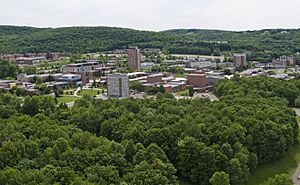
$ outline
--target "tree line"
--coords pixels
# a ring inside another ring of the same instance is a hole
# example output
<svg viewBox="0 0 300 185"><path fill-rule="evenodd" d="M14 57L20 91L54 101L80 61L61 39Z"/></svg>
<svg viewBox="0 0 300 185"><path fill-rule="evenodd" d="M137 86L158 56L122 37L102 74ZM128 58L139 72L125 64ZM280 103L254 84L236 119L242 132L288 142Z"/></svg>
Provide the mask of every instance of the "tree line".
<svg viewBox="0 0 300 185"><path fill-rule="evenodd" d="M293 55L300 51L300 29L294 29L286 30L278 29L240 32L211 30L171 30L160 32L141 31L129 29L106 27L80 27L58 28L37 28L9 26L0 26L0 53L16 53L39 52L83 53L97 52L118 49L125 49L131 46L138 46L141 48L159 48L171 54L189 54L212 55L218 56L221 55L231 56L232 52L247 52L249 60L256 61L270 61L277 58L282 55Z"/></svg>

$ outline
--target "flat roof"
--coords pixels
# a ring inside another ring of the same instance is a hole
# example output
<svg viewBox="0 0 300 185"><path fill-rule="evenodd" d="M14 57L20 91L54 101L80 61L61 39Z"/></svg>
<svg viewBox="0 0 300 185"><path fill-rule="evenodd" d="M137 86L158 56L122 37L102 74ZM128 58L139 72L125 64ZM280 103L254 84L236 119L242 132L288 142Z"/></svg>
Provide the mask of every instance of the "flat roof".
<svg viewBox="0 0 300 185"><path fill-rule="evenodd" d="M161 74L153 74L148 76L149 78L153 77L157 77L162 76L164 75L160 73Z"/></svg>
<svg viewBox="0 0 300 185"><path fill-rule="evenodd" d="M204 77L207 75L205 74L188 74L188 76L198 76L201 77L199 76Z"/></svg>
<svg viewBox="0 0 300 185"><path fill-rule="evenodd" d="M134 72L126 74L129 76L142 75L146 75L146 73L144 72Z"/></svg>
<svg viewBox="0 0 300 185"><path fill-rule="evenodd" d="M81 75L75 74L65 74L61 76L64 77L71 77L78 76L79 77L80 76L81 78Z"/></svg>

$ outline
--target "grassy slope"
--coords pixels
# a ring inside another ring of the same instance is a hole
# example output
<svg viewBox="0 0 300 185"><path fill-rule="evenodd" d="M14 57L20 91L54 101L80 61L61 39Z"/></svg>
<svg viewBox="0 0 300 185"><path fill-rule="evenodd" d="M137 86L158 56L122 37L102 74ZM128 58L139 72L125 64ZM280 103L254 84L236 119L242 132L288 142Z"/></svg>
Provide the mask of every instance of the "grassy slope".
<svg viewBox="0 0 300 185"><path fill-rule="evenodd" d="M268 178L273 176L277 174L286 173L292 176L292 175L295 171L300 163L300 144L296 145L287 153L285 157L271 164L263 165L258 168L251 176L247 184L245 185L257 185L262 183L268 179ZM300 135L299 133L298 138L299 144L300 142Z"/></svg>
<svg viewBox="0 0 300 185"><path fill-rule="evenodd" d="M293 148L290 151L284 158L272 164L264 165L260 167L252 174L247 184L245 185L257 185L262 183L268 179L268 178L278 174L286 173L292 176L297 167L300 162L300 146L298 145Z"/></svg>
<svg viewBox="0 0 300 185"><path fill-rule="evenodd" d="M298 144L293 147L285 156L285 157L271 164L268 164L260 166L250 177L248 183L245 185L259 185L266 181L268 178L273 176L277 174L287 173L291 176L295 171L300 163L300 144ZM180 183L180 185L191 185L193 184L183 179L179 179ZM300 143L300 131L299 133L298 139Z"/></svg>

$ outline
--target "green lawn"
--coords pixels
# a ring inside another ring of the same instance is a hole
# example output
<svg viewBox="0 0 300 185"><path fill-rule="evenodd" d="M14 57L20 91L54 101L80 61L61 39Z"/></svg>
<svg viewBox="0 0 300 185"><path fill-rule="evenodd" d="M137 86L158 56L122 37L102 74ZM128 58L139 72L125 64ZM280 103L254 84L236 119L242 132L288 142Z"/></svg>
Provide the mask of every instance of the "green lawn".
<svg viewBox="0 0 300 185"><path fill-rule="evenodd" d="M190 96L188 94L188 90L184 90L186 91L181 91L175 93L179 96Z"/></svg>
<svg viewBox="0 0 300 185"><path fill-rule="evenodd" d="M58 104L67 103L75 101L81 98L74 96L63 96L58 98L57 97L58 103Z"/></svg>
<svg viewBox="0 0 300 185"><path fill-rule="evenodd" d="M185 74L176 73L175 76L175 77L180 78L186 78L188 76Z"/></svg>
<svg viewBox="0 0 300 185"><path fill-rule="evenodd" d="M78 95L83 96L84 95L93 96L98 95L98 91L100 91L101 94L102 90L98 90L97 88L97 90L93 89L83 89L79 91Z"/></svg>

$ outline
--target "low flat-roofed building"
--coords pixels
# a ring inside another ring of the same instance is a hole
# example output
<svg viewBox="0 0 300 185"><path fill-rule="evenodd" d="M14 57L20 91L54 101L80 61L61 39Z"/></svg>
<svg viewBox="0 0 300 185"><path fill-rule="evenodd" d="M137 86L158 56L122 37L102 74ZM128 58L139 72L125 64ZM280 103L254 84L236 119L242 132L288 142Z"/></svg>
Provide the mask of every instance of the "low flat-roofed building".
<svg viewBox="0 0 300 185"><path fill-rule="evenodd" d="M222 71L209 71L204 73L208 76L214 76L221 77L225 75L226 74Z"/></svg>
<svg viewBox="0 0 300 185"><path fill-rule="evenodd" d="M164 87L166 92L171 93L175 93L177 92L186 90L186 83L184 82L169 82L171 83L164 84L163 87Z"/></svg>
<svg viewBox="0 0 300 185"><path fill-rule="evenodd" d="M206 82L206 75L204 74L189 74L187 77L187 85L189 85L195 87L205 87L207 85Z"/></svg>
<svg viewBox="0 0 300 185"><path fill-rule="evenodd" d="M162 81L162 79L164 75L162 74L154 74L147 77L147 83L161 83Z"/></svg>
<svg viewBox="0 0 300 185"><path fill-rule="evenodd" d="M75 74L65 74L57 80L59 81L57 82L66 82L73 85L78 86L82 86L83 83L81 75Z"/></svg>
<svg viewBox="0 0 300 185"><path fill-rule="evenodd" d="M144 76L140 77L129 79L130 82L138 81L142 83L147 83L147 76Z"/></svg>
<svg viewBox="0 0 300 185"><path fill-rule="evenodd" d="M133 73L129 73L126 75L130 78L129 79L145 76L147 76L147 73L143 72L131 72Z"/></svg>
<svg viewBox="0 0 300 185"><path fill-rule="evenodd" d="M199 68L208 68L212 67L212 62L208 60L191 60L193 61L189 61L188 66L192 68L198 69Z"/></svg>
<svg viewBox="0 0 300 185"><path fill-rule="evenodd" d="M16 60L17 64L22 65L32 65L46 60L46 58L44 57L18 57Z"/></svg>
<svg viewBox="0 0 300 185"><path fill-rule="evenodd" d="M61 88L68 87L69 83L67 82L47 82L46 85L47 83L48 87L52 88L56 87L57 88Z"/></svg>
<svg viewBox="0 0 300 185"><path fill-rule="evenodd" d="M197 69L189 68L183 68L183 71L187 73L192 73L196 71L197 71Z"/></svg>
<svg viewBox="0 0 300 185"><path fill-rule="evenodd" d="M141 68L143 69L148 68L159 65L160 64L156 64L152 62L144 62L142 63L141 64Z"/></svg>
<svg viewBox="0 0 300 185"><path fill-rule="evenodd" d="M82 63L68 64L63 67L62 68L62 72L68 74L68 73L77 74L85 73L89 71L94 70L98 68L101 68L106 67L106 64L101 64L95 61L89 61L91 62Z"/></svg>
<svg viewBox="0 0 300 185"><path fill-rule="evenodd" d="M24 73L20 73L17 77L18 80L24 82L29 82L33 81L34 78L38 78L42 80L43 82L48 81L56 81L60 78L61 78L63 74L62 73L50 74L38 74L28 75Z"/></svg>
<svg viewBox="0 0 300 185"><path fill-rule="evenodd" d="M23 84L22 83L16 80L0 80L0 87L3 88L8 88L8 89L13 87L16 86Z"/></svg>

